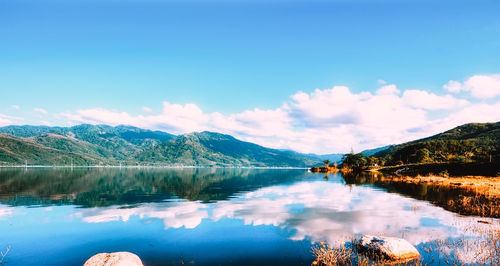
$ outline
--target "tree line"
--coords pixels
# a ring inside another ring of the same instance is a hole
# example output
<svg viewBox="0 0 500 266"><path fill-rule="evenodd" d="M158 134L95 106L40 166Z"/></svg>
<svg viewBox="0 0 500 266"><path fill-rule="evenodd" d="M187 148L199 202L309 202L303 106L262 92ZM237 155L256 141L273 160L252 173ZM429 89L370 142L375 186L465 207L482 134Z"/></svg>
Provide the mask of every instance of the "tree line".
<svg viewBox="0 0 500 266"><path fill-rule="evenodd" d="M432 163L460 162L464 163L473 162L495 162L500 160L498 143L488 139L446 140L437 139L439 140L429 140L395 146L371 156L366 156L361 153L354 154L354 153L345 154L342 159L342 167L352 168L356 168L374 166L391 166L405 164Z"/></svg>

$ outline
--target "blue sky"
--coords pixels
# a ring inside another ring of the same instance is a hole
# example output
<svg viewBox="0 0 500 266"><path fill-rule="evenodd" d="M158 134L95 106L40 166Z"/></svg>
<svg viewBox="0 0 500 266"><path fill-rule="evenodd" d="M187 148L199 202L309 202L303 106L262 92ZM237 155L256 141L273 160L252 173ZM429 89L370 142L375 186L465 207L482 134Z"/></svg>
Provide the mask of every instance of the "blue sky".
<svg viewBox="0 0 500 266"><path fill-rule="evenodd" d="M497 75L500 71L500 1L110 1L6 1L0 2L0 123L65 125L78 122L60 114L78 114L79 110L104 110L136 116L166 111L164 102L181 105L192 104L207 114L218 113L229 116L253 110L277 110L294 101L291 97L300 91L311 95L317 87L323 91L336 86L347 86L352 94L375 93L382 85L395 84L402 94L405 90L420 90L441 96L451 93L442 86L451 80L463 82L476 75ZM470 86L451 94L472 104L497 104L498 96L478 98L466 93L472 91ZM233 128L227 132L264 144L255 134ZM427 120L449 116L451 110L425 113ZM148 124L139 125L182 133L187 130ZM304 121L293 124L295 128L314 128ZM384 141L368 143L364 146L380 145ZM192 127L196 131L205 127ZM282 147L295 147L289 143Z"/></svg>

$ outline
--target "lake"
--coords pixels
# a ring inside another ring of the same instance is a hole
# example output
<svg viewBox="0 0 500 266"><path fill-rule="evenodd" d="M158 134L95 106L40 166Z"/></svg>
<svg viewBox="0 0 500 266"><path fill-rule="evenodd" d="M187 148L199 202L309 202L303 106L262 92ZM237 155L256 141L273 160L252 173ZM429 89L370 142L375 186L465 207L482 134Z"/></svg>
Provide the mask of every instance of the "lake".
<svg viewBox="0 0 500 266"><path fill-rule="evenodd" d="M476 262L479 248L464 247L460 250L432 248L438 243L460 241L464 239L481 239L485 231L499 226L499 219L462 216L446 210L425 200L389 187L348 182L339 174L315 174L302 169L233 169L199 168L174 169L160 168L0 168L0 250L5 251L9 244L11 249L5 258L6 265L81 265L92 255L102 252L128 251L139 255L146 265L310 265L313 260L311 248L314 243L324 241L333 244L351 240L353 235L368 234L402 237L417 247L423 256L424 263L442 263L451 255L463 262Z"/></svg>

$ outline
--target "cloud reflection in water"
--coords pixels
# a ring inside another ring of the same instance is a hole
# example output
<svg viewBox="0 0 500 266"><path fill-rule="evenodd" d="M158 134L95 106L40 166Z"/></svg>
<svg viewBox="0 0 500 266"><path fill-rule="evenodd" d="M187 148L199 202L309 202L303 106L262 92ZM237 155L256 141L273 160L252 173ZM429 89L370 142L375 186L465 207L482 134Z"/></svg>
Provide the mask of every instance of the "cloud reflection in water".
<svg viewBox="0 0 500 266"><path fill-rule="evenodd" d="M14 207L13 209L13 207L9 207L0 205L0 219L2 219L12 215Z"/></svg>
<svg viewBox="0 0 500 266"><path fill-rule="evenodd" d="M243 220L245 225L273 225L290 232L292 240L326 241L333 243L348 240L355 234L378 234L388 236L403 237L415 245L439 239L452 238L475 233L467 230L467 226L472 223L477 224L477 218L460 216L428 203L367 186L347 186L340 183L316 181L312 182L301 182L286 186L272 186L241 194L229 200L207 203L183 201L177 202L147 203L135 208L110 207L85 209L78 213L85 222L93 223L115 221L128 221L131 216L136 215L142 218L157 218L162 219L166 229L184 227L188 229L194 229L206 219L216 222L224 218ZM496 219L485 219L493 221Z"/></svg>
<svg viewBox="0 0 500 266"><path fill-rule="evenodd" d="M185 228L192 229L199 225L203 218L208 218L208 213L204 205L198 202L184 202L151 203L144 204L139 207L131 208L122 208L117 206L104 208L94 208L86 209L75 214L77 216L82 216L82 220L89 223L98 223L116 221L120 221L127 222L131 216L137 215L141 218L155 218L162 219L166 229L171 228L179 228L184 226Z"/></svg>

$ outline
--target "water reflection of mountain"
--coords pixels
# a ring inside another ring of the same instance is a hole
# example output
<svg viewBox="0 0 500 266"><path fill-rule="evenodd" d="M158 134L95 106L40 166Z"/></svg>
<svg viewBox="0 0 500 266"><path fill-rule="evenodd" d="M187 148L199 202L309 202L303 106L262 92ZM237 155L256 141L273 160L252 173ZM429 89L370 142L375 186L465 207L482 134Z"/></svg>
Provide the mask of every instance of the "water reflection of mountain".
<svg viewBox="0 0 500 266"><path fill-rule="evenodd" d="M254 169L227 169L205 168L177 169L156 169L78 168L43 168L37 169L3 168L0 172L0 203L16 206L27 205L57 205L72 204L87 207L104 206L150 202L156 202L174 198L182 198L188 200L197 200L205 202L226 199L239 192L250 191L261 187L291 182L302 179L307 173L302 170L282 169L278 170Z"/></svg>

